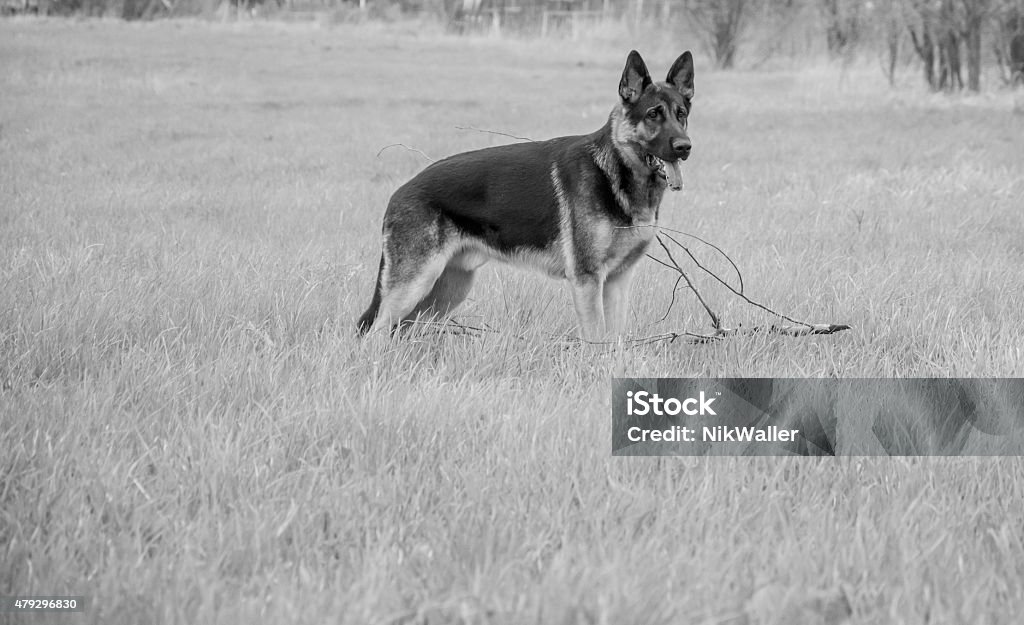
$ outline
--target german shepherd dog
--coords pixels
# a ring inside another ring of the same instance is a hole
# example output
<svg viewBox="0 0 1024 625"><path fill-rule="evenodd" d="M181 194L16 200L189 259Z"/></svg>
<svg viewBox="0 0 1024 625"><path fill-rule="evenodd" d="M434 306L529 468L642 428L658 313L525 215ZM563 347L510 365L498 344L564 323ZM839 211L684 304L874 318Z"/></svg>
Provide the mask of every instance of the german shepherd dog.
<svg viewBox="0 0 1024 625"><path fill-rule="evenodd" d="M359 334L395 329L405 321L446 316L466 298L476 270L491 259L529 266L570 282L574 305L584 339L595 340L622 333L635 266L656 234L659 208L665 188L681 189L680 161L688 158L692 146L686 127L695 85L692 53L684 52L672 65L665 82L654 83L641 56L634 50L629 53L618 89L618 101L604 126L591 134L501 146L458 154L434 163L397 190L390 199L383 221L383 249L372 303L358 321Z"/></svg>

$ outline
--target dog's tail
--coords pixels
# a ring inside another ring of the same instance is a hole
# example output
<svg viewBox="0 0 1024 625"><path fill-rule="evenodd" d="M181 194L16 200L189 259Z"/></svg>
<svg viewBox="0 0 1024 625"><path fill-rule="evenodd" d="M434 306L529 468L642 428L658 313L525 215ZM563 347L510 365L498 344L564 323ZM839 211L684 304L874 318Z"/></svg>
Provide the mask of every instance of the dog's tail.
<svg viewBox="0 0 1024 625"><path fill-rule="evenodd" d="M357 322L357 332L359 336L365 335L372 326L378 314L381 301L382 276L384 269L384 257L382 252L375 288L369 308L364 312Z"/></svg>

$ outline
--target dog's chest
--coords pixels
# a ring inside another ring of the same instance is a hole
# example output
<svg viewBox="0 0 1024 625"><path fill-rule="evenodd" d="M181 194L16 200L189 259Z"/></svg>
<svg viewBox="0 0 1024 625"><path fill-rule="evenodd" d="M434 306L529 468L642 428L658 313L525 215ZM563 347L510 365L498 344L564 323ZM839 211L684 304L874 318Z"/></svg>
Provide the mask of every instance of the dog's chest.
<svg viewBox="0 0 1024 625"><path fill-rule="evenodd" d="M648 220L634 220L633 224L626 226L613 226L609 224L603 234L602 239L604 273L614 273L631 265L643 254L657 233L657 224L653 218Z"/></svg>

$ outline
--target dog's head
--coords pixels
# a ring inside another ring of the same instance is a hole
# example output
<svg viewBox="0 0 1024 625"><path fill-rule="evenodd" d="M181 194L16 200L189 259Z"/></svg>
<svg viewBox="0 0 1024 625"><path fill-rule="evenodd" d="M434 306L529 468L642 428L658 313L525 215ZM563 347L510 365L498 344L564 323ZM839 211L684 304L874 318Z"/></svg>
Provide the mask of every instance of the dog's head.
<svg viewBox="0 0 1024 625"><path fill-rule="evenodd" d="M669 184L673 189L681 188L679 161L688 159L691 151L691 141L687 133L687 122L694 90L694 71L692 55L688 50L677 58L669 71L665 82L653 82L646 66L639 53L633 49L628 56L619 86L621 113L616 140L633 148L652 170L659 171L668 178Z"/></svg>

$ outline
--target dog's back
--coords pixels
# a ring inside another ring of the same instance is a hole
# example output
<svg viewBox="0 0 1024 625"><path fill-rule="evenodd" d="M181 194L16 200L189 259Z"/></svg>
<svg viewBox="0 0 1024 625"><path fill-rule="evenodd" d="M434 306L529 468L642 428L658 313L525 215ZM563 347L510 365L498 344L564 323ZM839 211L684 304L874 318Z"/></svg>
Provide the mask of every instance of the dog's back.
<svg viewBox="0 0 1024 625"><path fill-rule="evenodd" d="M458 154L432 164L395 192L389 204L385 220L385 228L397 226L412 212L427 208L433 217L449 220L462 232L485 240L490 247L505 252L523 247L544 248L557 234L557 201L550 174L551 164L586 157L582 147L586 142L587 136L577 136L499 146Z"/></svg>

